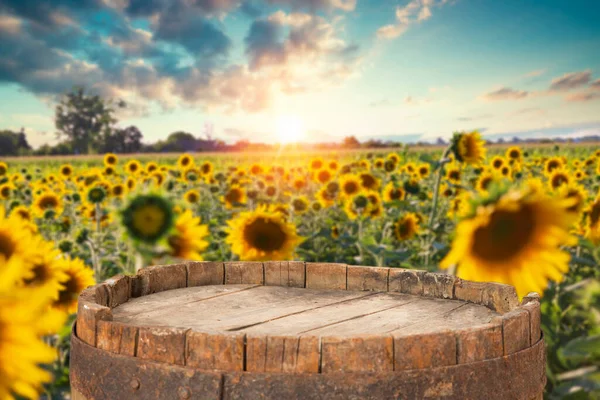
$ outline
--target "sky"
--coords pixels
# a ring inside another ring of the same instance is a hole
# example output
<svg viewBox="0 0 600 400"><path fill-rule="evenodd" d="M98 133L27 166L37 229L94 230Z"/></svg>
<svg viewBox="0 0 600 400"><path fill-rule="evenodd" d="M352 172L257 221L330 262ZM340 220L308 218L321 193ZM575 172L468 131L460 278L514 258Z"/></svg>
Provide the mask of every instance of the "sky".
<svg viewBox="0 0 600 400"><path fill-rule="evenodd" d="M184 130L200 137L208 133L229 143L244 139L269 143L302 139L311 142L338 141L351 134L362 141L373 138L411 141L450 137L453 131L478 129L488 138L579 136L600 133L600 0L129 0L0 0L0 129L24 129L32 146L55 142L54 108L61 95L78 84L109 99L125 100L129 107L119 112L119 126L137 125L147 143L166 138L171 131Z"/></svg>

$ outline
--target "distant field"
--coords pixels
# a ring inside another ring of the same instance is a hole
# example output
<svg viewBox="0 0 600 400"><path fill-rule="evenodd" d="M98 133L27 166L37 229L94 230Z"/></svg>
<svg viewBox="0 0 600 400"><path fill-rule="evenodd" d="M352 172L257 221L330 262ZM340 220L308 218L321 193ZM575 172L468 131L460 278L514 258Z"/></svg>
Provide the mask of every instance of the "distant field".
<svg viewBox="0 0 600 400"><path fill-rule="evenodd" d="M357 158L369 154L387 154L393 152L401 153L405 150L401 147L394 148L354 149L345 149L287 150L232 152L192 152L194 158L212 161L220 161L224 158L233 158L241 164L256 162L279 162L292 163L303 161L307 155L313 156L334 157L341 161ZM4 157L1 160L15 164L24 163L32 163L55 164L70 163L76 165L93 165L102 162L103 154L93 155L68 155L46 156ZM124 161L135 158L141 161L154 161L160 163L170 163L177 159L180 153L136 153L134 154L118 154L119 158ZM582 149L593 150L600 149L600 144L592 143L562 143L557 145L563 150L567 150L570 154L579 153ZM550 143L523 143L517 145L524 149L531 150L541 153L552 153L556 144ZM442 151L445 146L432 145L434 146L409 146L408 153L436 152ZM488 144L489 154L497 154L514 145L513 143Z"/></svg>

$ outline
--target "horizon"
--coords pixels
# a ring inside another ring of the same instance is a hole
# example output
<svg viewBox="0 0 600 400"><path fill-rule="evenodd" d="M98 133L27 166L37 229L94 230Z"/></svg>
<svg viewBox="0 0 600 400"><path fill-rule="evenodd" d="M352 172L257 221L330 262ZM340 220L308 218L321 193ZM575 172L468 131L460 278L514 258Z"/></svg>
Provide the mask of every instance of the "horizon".
<svg viewBox="0 0 600 400"><path fill-rule="evenodd" d="M157 142L175 131L187 131L200 138L206 129L229 144L241 140L273 144L299 141L308 143L337 142L350 135L362 142L369 140L420 141L448 140L453 131L480 130L484 139L575 138L600 134L600 26L600 3L582 0L565 3L557 0L528 4L515 0L492 2L465 0L358 1L354 0L181 1L91 0L53 5L51 0L38 1L34 8L19 0L0 3L0 39L7 50L0 58L0 95L4 99L0 119L0 129L24 130L33 148L56 143L53 119L56 96L80 84L110 99L124 99L129 106L119 117L119 126L136 125L144 135L143 143Z"/></svg>

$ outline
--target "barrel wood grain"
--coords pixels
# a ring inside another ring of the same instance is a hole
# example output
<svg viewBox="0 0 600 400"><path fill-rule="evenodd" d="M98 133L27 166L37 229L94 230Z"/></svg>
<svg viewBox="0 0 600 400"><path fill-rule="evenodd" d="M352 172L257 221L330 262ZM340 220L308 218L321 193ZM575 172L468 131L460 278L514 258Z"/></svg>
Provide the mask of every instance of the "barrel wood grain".
<svg viewBox="0 0 600 400"><path fill-rule="evenodd" d="M134 276L116 276L104 283L87 288L81 293L75 333L83 342L109 354L201 370L263 374L282 374L282 379L300 374L399 373L465 365L508 357L518 357L539 344L541 335L539 296L531 293L520 303L514 289L508 285L464 281L453 276L406 269L350 266L343 263L271 262L195 262L143 268ZM452 396L452 386L430 386L424 393L430 396ZM227 398L221 375L220 398ZM185 399L187 389L183 387L181 394Z"/></svg>

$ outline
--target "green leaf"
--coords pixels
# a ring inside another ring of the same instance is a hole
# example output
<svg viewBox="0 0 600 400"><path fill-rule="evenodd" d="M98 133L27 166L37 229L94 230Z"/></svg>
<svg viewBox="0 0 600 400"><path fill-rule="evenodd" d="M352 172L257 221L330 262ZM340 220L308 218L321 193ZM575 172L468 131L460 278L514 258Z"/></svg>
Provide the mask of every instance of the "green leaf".
<svg viewBox="0 0 600 400"><path fill-rule="evenodd" d="M600 359L600 335L593 336L576 338L570 341L563 347L559 349L559 351L564 359L574 362L580 362L588 360Z"/></svg>

